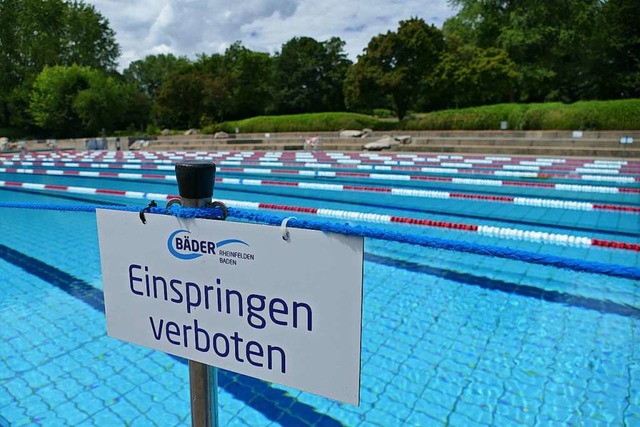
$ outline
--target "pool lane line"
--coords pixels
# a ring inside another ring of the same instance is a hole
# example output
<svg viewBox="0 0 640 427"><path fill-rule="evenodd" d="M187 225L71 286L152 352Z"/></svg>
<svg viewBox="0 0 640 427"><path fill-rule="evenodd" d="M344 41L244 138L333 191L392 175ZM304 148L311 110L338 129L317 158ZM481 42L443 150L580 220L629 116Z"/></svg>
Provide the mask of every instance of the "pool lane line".
<svg viewBox="0 0 640 427"><path fill-rule="evenodd" d="M17 156L9 157L13 159L57 158L64 162L76 159L80 160L110 162L136 162L165 163L188 159L225 160L229 161L300 162L316 162L332 164L339 163L402 166L423 166L430 165L448 167L470 168L474 167L499 168L518 170L541 171L567 171L608 174L640 174L640 165L618 164L610 162L606 163L596 163L586 160L565 162L551 161L539 158L520 160L498 160L488 157L481 159L434 157L415 157L410 160L381 156L377 157L373 156L351 155L347 156L341 153L328 153L324 156L319 153L310 154L304 152L293 155L273 155L267 152L252 153L248 154L244 152L231 153L225 152L211 153L207 155L186 154L182 155L171 155L164 152L152 152L153 154L142 156L123 156L89 155L80 152L75 156Z"/></svg>
<svg viewBox="0 0 640 427"><path fill-rule="evenodd" d="M586 202L536 198L478 194L428 190L397 188L361 186L334 184L264 180L229 178L216 178L216 183L232 185L267 186L285 187L290 188L294 187L307 190L364 192L380 194L386 194L395 196L453 200L458 199L477 201L507 203L524 206L586 211L601 210L622 212L632 214L640 214L640 207Z"/></svg>
<svg viewBox="0 0 640 427"><path fill-rule="evenodd" d="M166 156L156 151L157 155L143 157L91 156L80 154L73 157L49 156L21 156L5 157L6 161L21 161L56 160L60 162L70 162L77 161L113 163L162 164L172 164L179 160L190 159L201 159L215 161L266 163L284 163L293 168L301 163L311 163L323 165L323 167L353 165L361 167L420 166L434 166L466 168L484 168L503 169L519 171L571 171L576 172L578 168L585 173L612 175L629 174L640 174L640 166L619 166L599 163L579 163L572 167L566 166L558 166L558 163L535 161L521 161L517 163L495 163L491 160L464 160L460 162L446 162L441 159L423 158L424 162L408 161L370 160L365 162L359 160L351 160L347 158L302 156L291 157L271 156L262 155L258 156L234 155L216 153L205 155Z"/></svg>
<svg viewBox="0 0 640 427"><path fill-rule="evenodd" d="M517 295L578 308L593 310L605 314L613 314L631 318L640 319L640 308L625 304L589 297L576 295L554 290L550 290L535 286L518 284L469 273L465 273L449 269L440 268L365 252L365 261L416 273L429 275L467 285L475 286L484 289Z"/></svg>
<svg viewBox="0 0 640 427"><path fill-rule="evenodd" d="M588 169L572 170L565 173L556 173L559 171L550 171L546 172L538 168L526 166L519 167L485 168L479 168L473 169L473 164L463 168L456 164L432 164L420 166L407 164L403 165L364 164L344 163L310 162L290 162L238 159L220 159L216 164L221 165L241 166L278 167L328 169L339 169L373 170L380 171L409 170L433 173L450 174L465 174L509 176L567 179L578 179L583 175L589 177L588 179L618 182L634 182L640 180L639 174L623 174L618 172L614 173L604 169ZM67 163L73 165L77 163L97 163L110 164L114 168L120 167L134 169L152 169L154 165L162 170L161 166L170 167L174 165L177 160L157 160L145 162L132 161L122 162L82 158L75 160L58 159L55 163ZM17 160L15 161L0 161L0 164L10 165L15 164L39 163L39 160Z"/></svg>
<svg viewBox="0 0 640 427"><path fill-rule="evenodd" d="M611 194L628 193L640 193L640 188L599 186L576 184L566 184L539 182L503 181L504 180L470 178L440 177L378 173L348 172L313 170L271 169L262 168L220 167L216 170L222 174L233 173L284 176L290 177L294 175L309 178L319 177L328 178L342 177L353 179L372 179L403 182L412 181L419 181L495 187L543 188L556 191L564 191ZM110 169L102 164L80 164L80 166L70 166L64 163L46 162L35 162L30 165L17 165L21 166L56 167L64 168L65 173L52 172L47 174L56 175L73 175L78 173L66 169L89 168ZM0 172L13 173L45 173L43 169L7 168L0 168ZM117 176L122 172L100 172L101 176ZM93 176L90 171L83 171L77 175L86 176ZM160 170L173 170L174 167L166 166L162 168L150 168Z"/></svg>
<svg viewBox="0 0 640 427"><path fill-rule="evenodd" d="M356 172L340 172L316 170L302 170L232 167L220 167L217 170L223 173L240 173L255 174L278 175L286 176L297 175L305 177L321 177L332 178L337 177L371 179L405 182L410 181L447 182L466 185L472 185L497 187L504 186L540 188L563 191L574 191L613 194L624 193L640 193L640 188L613 187L570 184L539 183L515 181L507 181L491 179L458 178L452 177L436 177L417 175L391 174Z"/></svg>
<svg viewBox="0 0 640 427"><path fill-rule="evenodd" d="M342 168L377 170L406 170L413 169L433 173L481 174L486 175L531 177L535 175L541 178L552 178L575 179L583 175L589 177L599 177L591 180L627 181L631 182L640 181L638 174L625 174L609 169L600 169L580 168L568 170L569 173L551 173L560 171L554 170L545 170L535 166L497 165L502 167L488 168L474 168L473 164L446 163L438 164L426 163L422 166L411 163L401 164L363 164L357 161L330 163L332 162L317 162L310 159L302 159L298 161L273 161L260 159L256 160L248 158L222 158L217 160L218 165L225 165L242 166L246 165L278 167L302 167L331 169ZM134 169L136 165L141 169L149 169L155 165L173 165L176 161L182 159L141 161L129 161L123 162L115 160L98 159L82 157L76 160L70 159L58 159L56 163L96 163L111 164L114 168L127 166L125 168ZM10 165L21 163L26 164L39 162L22 159L21 160L11 161L0 160L0 164Z"/></svg>
<svg viewBox="0 0 640 427"><path fill-rule="evenodd" d="M221 160L215 163L219 166L239 166L304 168L319 169L340 169L386 171L418 172L445 175L449 174L470 175L501 176L538 179L547 179L552 178L570 180L582 180L627 183L640 182L640 176L632 176L620 174L613 174L597 175L598 170L587 170L585 174L577 173L562 174L554 173L542 173L538 171L498 169L487 169L455 168L431 166L401 166L327 163L305 162L294 163L290 162L253 161L235 160ZM45 163L59 163L71 166L134 169L146 169L173 170L174 160L147 163L141 162L110 162L106 161L96 162L89 159L81 159L84 161L74 161L60 160L56 162L41 162ZM14 165L22 165L26 166L39 165L40 161L4 161L0 160L0 164L9 166ZM96 166L99 164L111 166ZM95 166L87 166L94 163Z"/></svg>
<svg viewBox="0 0 640 427"><path fill-rule="evenodd" d="M532 179L559 179L571 181L585 181L608 182L623 184L640 182L640 177L605 175L586 175L544 174L533 172L495 170L462 169L426 167L412 167L404 166L400 167L369 165L334 165L319 163L290 164L279 162L251 162L219 161L216 166L223 167L231 166L236 167L250 166L258 168L286 168L320 170L336 169L346 171L360 171L364 170L382 173L400 172L404 174L419 173L434 175L475 175ZM90 161L72 162L8 161L0 162L4 166L20 166L61 167L147 170L160 170L171 171L175 169L173 162L159 164L127 163L91 162Z"/></svg>
<svg viewBox="0 0 640 427"><path fill-rule="evenodd" d="M542 226L556 230L566 230L571 233L588 233L596 231L591 227L581 227L576 225L562 224L552 224L513 218L509 219L496 219L477 214L456 212L454 213L445 213L433 209L415 208L407 206L402 206L395 209L405 212L412 213L418 213L422 215L447 215L453 217L467 219L472 221L477 220L513 224L513 227L519 226L524 227L538 227ZM87 201L95 203L96 199L90 199L79 196L69 196L73 193L57 192L47 192L47 196L50 197L72 200ZM378 204L352 200L347 203L354 209L360 207L380 209L388 209L388 207ZM628 237L637 238L637 233L634 231L613 230L609 229L602 232L608 235L624 238ZM9 191L13 191L35 195L42 194L42 189L31 190L18 187L0 187L0 190ZM264 196L272 193L239 187L233 191L240 193L246 193ZM308 200L315 202L324 201L324 199L319 198L314 195L302 195L298 194L290 197L295 199ZM125 203L115 201L104 204L117 205L125 205ZM344 203L338 199L328 200L339 203ZM102 195L105 197L113 197L109 195ZM505 227L511 229L511 224ZM0 208L4 205L0 202Z"/></svg>
<svg viewBox="0 0 640 427"><path fill-rule="evenodd" d="M283 212L295 212L326 218L383 224L399 224L448 229L476 233L483 236L505 239L566 246L587 248L592 246L640 252L640 244L560 234L500 227L468 224L403 217L389 215L340 210L291 206L286 205L229 200L220 200L228 206L242 209L257 210L273 210ZM44 184L0 181L0 187L15 188L22 188L31 190L54 191L91 195L114 196L150 200L168 200L179 196L157 193L149 193L121 190L99 189L87 187L78 187Z"/></svg>
<svg viewBox="0 0 640 427"><path fill-rule="evenodd" d="M360 186L352 185L283 181L231 178L215 178L216 183L230 185L253 186L271 186L291 188L298 188L304 190L314 190L344 192L360 192L392 195L393 196L452 200L460 199L474 201L505 203L523 206L586 211L600 210L605 211L614 211L632 214L640 214L640 207L580 201L561 200L544 198L521 197L429 190L382 187ZM0 173L7 173L80 177L104 177L124 179L154 179L175 182L175 175L121 173L111 172L73 171L0 168Z"/></svg>
<svg viewBox="0 0 640 427"><path fill-rule="evenodd" d="M175 159L199 157L223 157L283 159L325 159L330 160L347 159L364 159L372 162L397 161L422 163L445 162L457 162L477 164L516 164L538 166L582 166L596 168L621 169L627 168L640 171L640 162L629 160L613 160L585 158L556 158L528 156L519 156L511 157L472 155L435 155L431 153L418 153L414 154L402 153L394 153L380 154L360 152L319 152L263 151L165 151L129 152L127 158L146 159L171 158ZM124 158L122 156L97 153L96 158ZM85 153L77 153L78 157ZM95 153L89 153L90 157Z"/></svg>
<svg viewBox="0 0 640 427"><path fill-rule="evenodd" d="M640 161L635 160L606 158L602 159L596 159L585 157L564 157L560 158L548 157L541 157L530 155L516 155L512 156L498 155L466 154L440 154L431 152L401 153L391 152L377 153L358 151L294 151L272 150L183 150L135 150L118 152L101 150L55 151L43 153L33 152L0 154L0 157L76 157L81 156L101 158L152 158L160 156L172 156L176 157L183 156L191 157L196 156L264 156L280 158L316 157L333 158L344 158L405 159L415 160L419 159L423 161L427 158L441 160L465 160L505 162L518 161L535 161L556 164L591 164L611 166L625 166L640 167Z"/></svg>
<svg viewBox="0 0 640 427"><path fill-rule="evenodd" d="M320 177L332 178L339 177L351 179L363 179L368 178L380 180L405 182L410 181L442 182L463 185L476 185L496 187L519 187L544 188L560 191L577 191L589 193L615 194L628 193L640 193L640 188L609 187L567 184L537 183L528 183L509 181L471 179L459 178L429 177L419 176L357 173L324 171L282 170L241 168L237 169L224 167L219 169L221 173L239 173L285 176L289 177L295 175L307 178ZM96 178L101 177L132 179L161 179L169 181L175 181L175 175L153 174L138 174L118 172L100 172L67 170L69 166L62 164L56 165L67 169L0 168L0 173L15 173L76 176ZM487 195L467 196L462 193L450 193L454 196L446 198L464 198L495 201L504 201L522 205L565 208L564 203L573 206L572 203L589 203L587 202L575 202L568 200L559 200L524 197L511 197L511 201L497 199L508 196ZM618 210L633 212L633 208L628 210L623 206L611 204L598 203L594 205L593 209L608 210ZM404 189L394 189L399 195L405 192L424 191L436 191L434 190ZM590 208L579 205L567 209L591 210ZM106 168L102 164L92 165L86 164L87 168ZM33 166L56 166L55 164L42 164ZM336 186L332 184L308 184L312 185L319 185ZM429 197L415 194L414 197ZM174 167L167 167L162 169L170 170ZM227 178L232 185L233 178ZM75 165L71 168L83 167Z"/></svg>
<svg viewBox="0 0 640 427"><path fill-rule="evenodd" d="M300 425L300 418L307 420L315 420L317 424L337 427L344 426L341 422L325 414L317 412L316 408L304 403L289 395L283 390L275 388L268 382L249 377L219 368L218 385L226 392L272 421L286 427L295 427ZM36 258L0 243L0 258L11 264L59 289L75 299L80 301L100 313L105 314L103 291L92 286L87 282ZM174 359L186 365L186 359L158 351L152 350Z"/></svg>

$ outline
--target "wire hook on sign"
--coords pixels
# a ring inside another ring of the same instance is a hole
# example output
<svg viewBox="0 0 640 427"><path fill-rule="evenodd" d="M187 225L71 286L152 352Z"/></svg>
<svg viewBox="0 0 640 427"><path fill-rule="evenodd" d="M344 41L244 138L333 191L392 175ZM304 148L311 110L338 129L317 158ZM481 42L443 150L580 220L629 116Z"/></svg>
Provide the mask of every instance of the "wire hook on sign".
<svg viewBox="0 0 640 427"><path fill-rule="evenodd" d="M139 215L140 219L144 225L146 222L145 212L149 212L151 208L153 208L157 207L157 204L153 199L146 207L141 210L140 209Z"/></svg>
<svg viewBox="0 0 640 427"><path fill-rule="evenodd" d="M166 209L169 209L172 205L177 204L181 206L182 206L182 203L181 198L172 198L168 200L165 206Z"/></svg>
<svg viewBox="0 0 640 427"><path fill-rule="evenodd" d="M228 215L228 209L226 205L223 202L219 201L214 201L212 202L207 204L207 207L212 208L217 208L221 209L222 213L222 218L219 219L221 220L226 220L226 219Z"/></svg>
<svg viewBox="0 0 640 427"><path fill-rule="evenodd" d="M288 242L290 238L290 234L287 228L287 224L289 220L294 219L298 219L295 217L288 217L284 219L283 220L281 224L281 231L282 239Z"/></svg>

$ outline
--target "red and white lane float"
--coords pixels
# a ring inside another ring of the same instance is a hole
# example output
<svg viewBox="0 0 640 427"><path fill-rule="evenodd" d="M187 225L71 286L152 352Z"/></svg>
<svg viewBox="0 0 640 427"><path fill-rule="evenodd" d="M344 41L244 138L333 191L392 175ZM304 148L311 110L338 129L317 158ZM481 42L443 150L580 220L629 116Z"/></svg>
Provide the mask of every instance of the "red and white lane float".
<svg viewBox="0 0 640 427"><path fill-rule="evenodd" d="M520 197L440 191L399 188L363 186L352 185L266 180L230 178L216 178L216 183L240 186L271 186L302 189L341 192L361 192L391 195L395 196L437 199L460 199L476 201L507 203L524 206L587 211L599 210L608 211L616 211L634 214L640 214L640 207L576 201L571 201L542 198ZM149 179L175 181L175 175L151 174L143 174L111 172L77 171L8 168L0 168L0 172L22 174L40 174L60 176L91 177L103 177L125 179Z"/></svg>
<svg viewBox="0 0 640 427"><path fill-rule="evenodd" d="M373 167L382 171L384 166L407 167L429 166L440 168L471 169L480 166L514 172L543 172L561 174L586 174L605 175L640 174L640 163L631 161L598 160L592 161L575 159L571 160L536 158L491 157L477 158L451 155L445 156L428 156L399 157L402 155L388 156L366 156L358 153L349 153L267 152L195 152L179 154L168 152L131 152L119 155L107 152L82 152L75 155L38 154L34 155L16 155L5 158L9 160L37 161L44 159L56 159L63 162L70 161L107 162L105 163L128 162L172 163L179 160L192 159L216 160L231 165L251 164L255 165L288 166L294 167L303 164L315 163L317 167L328 167L347 166L359 168Z"/></svg>
<svg viewBox="0 0 640 427"><path fill-rule="evenodd" d="M235 167L250 166L264 168L278 168L283 167L312 169L308 172L334 172L327 169L342 170L346 169L355 170L379 171L381 175L396 171L442 175L476 175L517 178L536 179L545 179L555 178L569 180L577 180L626 184L632 184L640 181L640 176L584 174L575 173L567 174L551 174L535 172L481 169L466 169L435 167L364 165L354 165L319 163L252 162L220 161L216 164L222 168L231 166ZM174 170L173 160L163 160L158 163L124 163L94 162L89 159L83 159L83 161L70 161L70 160L51 162L46 161L0 160L0 165L5 166L69 167L84 168L102 168L152 170ZM281 174L287 169L279 170Z"/></svg>
<svg viewBox="0 0 640 427"><path fill-rule="evenodd" d="M464 185L487 186L498 187L502 186L540 188L561 191L616 194L621 193L640 193L640 188L600 186L577 184L565 184L542 182L528 182L487 179L451 177L438 177L419 175L413 175L382 173L348 172L316 170L272 169L265 168L221 167L217 170L222 173L286 176L298 175L302 177L315 177L334 178L338 177L354 179L372 179L390 181L408 181L447 182ZM5 166L63 167L66 169L73 168L105 169L160 170L173 171L175 166L161 165L113 165L101 163L25 162L4 162ZM21 168L0 168L0 171L15 173L46 173L41 170L36 170ZM64 174L84 176L95 176L84 172L64 171ZM53 175L63 174L63 171L49 173ZM101 175L105 176L118 176L116 175Z"/></svg>
<svg viewBox="0 0 640 427"><path fill-rule="evenodd" d="M265 203L228 200L221 200L229 207L254 210L270 210L314 215L318 217L381 224L399 224L429 227L443 228L498 238L564 246L581 247L602 247L640 252L640 244L627 242L612 241L588 237L509 228L438 221L363 212L282 205ZM112 196L150 200L168 200L178 196L158 193L149 193L130 191L31 183L4 181L0 181L0 187L17 188L42 191L75 193L89 195Z"/></svg>

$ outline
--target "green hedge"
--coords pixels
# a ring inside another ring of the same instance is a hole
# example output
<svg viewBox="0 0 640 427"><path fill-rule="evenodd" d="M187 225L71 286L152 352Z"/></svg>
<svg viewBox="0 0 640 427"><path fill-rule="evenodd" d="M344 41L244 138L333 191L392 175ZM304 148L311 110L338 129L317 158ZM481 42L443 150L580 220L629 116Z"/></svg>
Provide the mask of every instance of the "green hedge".
<svg viewBox="0 0 640 427"><path fill-rule="evenodd" d="M362 114L350 113L322 113L276 116L261 116L243 120L226 122L209 126L203 129L203 133L214 133L218 131L234 133L236 128L245 133L282 132L320 132L337 131L345 129L402 130L499 130L501 121L507 121L509 130L640 130L640 99L611 101L583 101L572 104L552 103L520 104L501 104L420 114L418 118L397 122L377 118Z"/></svg>
<svg viewBox="0 0 640 427"><path fill-rule="evenodd" d="M394 123L379 120L366 115L353 113L315 113L306 114L275 116L260 116L244 120L225 122L205 127L202 133L214 133L220 131L224 131L228 133L234 133L236 128L243 133L282 132L312 132L335 131L350 129L360 130L366 128L377 130L386 130L394 127Z"/></svg>
<svg viewBox="0 0 640 427"><path fill-rule="evenodd" d="M640 129L640 99L612 101L583 101L572 104L552 103L524 104L503 104L454 110L447 110L424 114L418 119L403 121L399 126L402 130L499 130L501 121L507 121L509 129L522 130L636 130Z"/></svg>

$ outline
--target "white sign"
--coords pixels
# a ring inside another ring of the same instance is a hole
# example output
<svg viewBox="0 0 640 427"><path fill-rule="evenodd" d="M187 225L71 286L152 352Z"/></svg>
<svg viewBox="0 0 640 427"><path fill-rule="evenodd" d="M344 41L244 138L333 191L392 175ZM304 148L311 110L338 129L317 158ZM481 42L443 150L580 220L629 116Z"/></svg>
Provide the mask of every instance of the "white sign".
<svg viewBox="0 0 640 427"><path fill-rule="evenodd" d="M633 137L627 136L623 137L621 137L619 141L623 144L632 144L633 142Z"/></svg>
<svg viewBox="0 0 640 427"><path fill-rule="evenodd" d="M363 238L308 230L292 229L288 241L283 239L280 227L199 219L182 219L171 216L146 214L147 223L143 225L136 213L98 209L97 216L108 334L113 337L207 364L265 380L278 383L355 405L359 404L361 342Z"/></svg>

